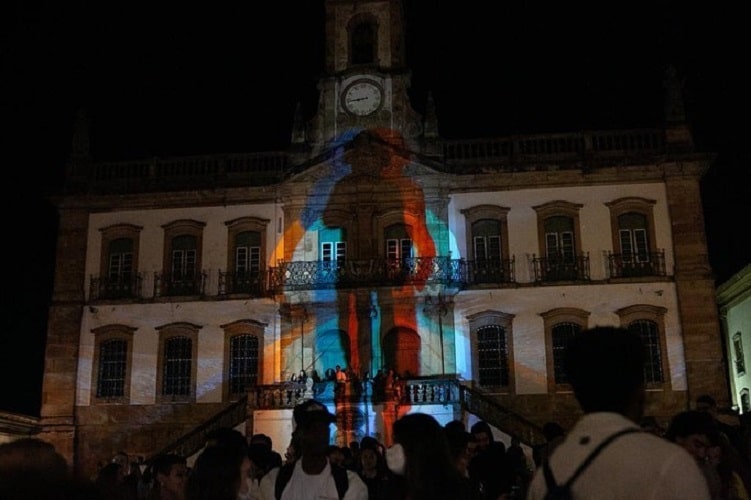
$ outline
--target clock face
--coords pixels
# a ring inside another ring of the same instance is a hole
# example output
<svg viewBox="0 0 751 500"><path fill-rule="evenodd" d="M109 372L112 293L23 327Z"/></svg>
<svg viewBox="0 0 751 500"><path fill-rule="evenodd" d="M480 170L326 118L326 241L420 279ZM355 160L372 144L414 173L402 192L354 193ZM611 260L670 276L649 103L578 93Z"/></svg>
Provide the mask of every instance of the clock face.
<svg viewBox="0 0 751 500"><path fill-rule="evenodd" d="M343 101L345 109L351 113L358 116L365 116L371 114L380 107L382 99L382 92L379 86L373 83L366 81L357 81L347 87L343 94Z"/></svg>

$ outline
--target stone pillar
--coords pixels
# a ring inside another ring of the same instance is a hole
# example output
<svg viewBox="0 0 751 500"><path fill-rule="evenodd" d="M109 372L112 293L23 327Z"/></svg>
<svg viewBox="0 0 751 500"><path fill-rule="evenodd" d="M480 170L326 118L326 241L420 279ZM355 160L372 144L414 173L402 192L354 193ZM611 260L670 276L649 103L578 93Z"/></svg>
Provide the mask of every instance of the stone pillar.
<svg viewBox="0 0 751 500"><path fill-rule="evenodd" d="M88 211L60 208L53 295L48 320L41 406L41 431L38 437L52 444L76 468L77 464L75 447L76 435L75 407L79 340L84 299L86 248L88 225Z"/></svg>
<svg viewBox="0 0 751 500"><path fill-rule="evenodd" d="M689 405L701 394L711 394L721 406L728 406L728 388L727 373L723 359L722 337L716 300L714 277L709 263L699 181L704 167L700 161L676 165L672 175L666 176L667 197L672 227L675 264L675 277L685 356L688 386L687 401Z"/></svg>

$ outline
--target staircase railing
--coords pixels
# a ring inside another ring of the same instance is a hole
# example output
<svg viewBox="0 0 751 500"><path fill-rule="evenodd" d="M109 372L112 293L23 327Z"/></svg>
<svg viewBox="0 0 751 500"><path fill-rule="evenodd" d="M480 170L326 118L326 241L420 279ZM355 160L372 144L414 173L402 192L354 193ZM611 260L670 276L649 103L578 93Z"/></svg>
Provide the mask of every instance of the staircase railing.
<svg viewBox="0 0 751 500"><path fill-rule="evenodd" d="M533 446L546 442L541 427L513 411L503 406L490 396L464 385L460 385L460 398L462 409L474 414L508 435L518 438L521 442Z"/></svg>
<svg viewBox="0 0 751 500"><path fill-rule="evenodd" d="M232 428L238 425L247 419L247 408L248 400L247 395L241 398L222 410L212 417L195 428L163 448L145 461L150 465L154 458L160 454L169 453L173 453L185 457L189 457L201 450L205 446L207 435L211 432L220 428Z"/></svg>
<svg viewBox="0 0 751 500"><path fill-rule="evenodd" d="M509 435L530 446L546 442L539 426L515 412L505 407L492 397L482 392L460 384L457 380L438 378L403 380L399 388L385 393L385 398L394 398L401 404L460 404L462 409L471 413ZM261 386L250 392L251 400L247 394L192 430L166 446L157 453L146 460L147 465L151 463L156 455L167 453L174 453L188 458L204 447L208 433L219 428L233 428L247 419L248 407L257 408L291 408L304 397L304 384L287 383ZM314 395L321 400L334 399L333 383L322 383ZM353 399L377 403L381 401L383 396L372 392L372 388L367 388Z"/></svg>

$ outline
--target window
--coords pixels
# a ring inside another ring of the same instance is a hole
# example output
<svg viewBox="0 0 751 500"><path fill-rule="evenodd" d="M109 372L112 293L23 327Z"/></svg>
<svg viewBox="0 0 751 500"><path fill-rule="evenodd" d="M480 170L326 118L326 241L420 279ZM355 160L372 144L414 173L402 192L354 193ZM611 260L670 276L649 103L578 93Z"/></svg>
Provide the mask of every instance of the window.
<svg viewBox="0 0 751 500"><path fill-rule="evenodd" d="M159 364L157 377L158 401L165 402L190 402L195 400L195 378L197 358L197 338L198 326L186 323L177 323L157 328L160 334L159 347Z"/></svg>
<svg viewBox="0 0 751 500"><path fill-rule="evenodd" d="M635 197L628 197L615 200L606 204L610 210L614 253L609 256L609 268L611 277L627 277L657 275L664 275L664 253L658 252L654 243L655 239L653 213L653 207L656 201Z"/></svg>
<svg viewBox="0 0 751 500"><path fill-rule="evenodd" d="M637 320L632 322L628 325L628 329L641 337L645 353L645 364L644 368L645 378L645 383L650 384L661 384L664 380L660 342L660 336L658 326L654 321L648 320Z"/></svg>
<svg viewBox="0 0 751 500"><path fill-rule="evenodd" d="M507 228L506 218L509 208L490 205L481 205L462 210L467 222L467 241L471 243L471 248L468 248L469 258L469 266L472 274L471 279L473 283L495 283L512 281L510 265L508 257Z"/></svg>
<svg viewBox="0 0 751 500"><path fill-rule="evenodd" d="M368 17L358 16L353 21L350 31L350 44L351 56L350 60L352 65L363 64L371 64L375 62L376 58L377 36L377 26L372 18Z"/></svg>
<svg viewBox="0 0 751 500"><path fill-rule="evenodd" d="M737 332L733 337L733 350L735 369L737 375L744 375L746 371L745 368L745 362L742 341L742 337L741 332Z"/></svg>
<svg viewBox="0 0 751 500"><path fill-rule="evenodd" d="M123 325L107 325L93 330L95 337L94 364L94 372L93 397L95 401L107 403L125 403L129 401L132 346L132 339L135 328L128 327Z"/></svg>
<svg viewBox="0 0 751 500"><path fill-rule="evenodd" d="M242 293L260 295L264 288L264 278L266 233L270 220L253 217L243 217L226 222L228 229L228 253L227 272L219 271L219 294Z"/></svg>
<svg viewBox="0 0 751 500"><path fill-rule="evenodd" d="M645 361L644 372L647 389L669 389L671 384L668 376L667 349L665 336L664 317L667 310L665 308L646 304L639 304L620 309L616 311L623 326L641 337L645 351Z"/></svg>
<svg viewBox="0 0 751 500"><path fill-rule="evenodd" d="M751 412L751 399L749 396L749 388L743 388L740 392L740 405L742 413L745 414Z"/></svg>
<svg viewBox="0 0 751 500"><path fill-rule="evenodd" d="M248 319L238 321L222 326L225 333L225 357L226 385L224 393L226 400L235 400L247 393L249 388L258 385L260 381L262 362L262 342L265 325L256 321Z"/></svg>
<svg viewBox="0 0 751 500"><path fill-rule="evenodd" d="M199 295L203 293L203 274L201 270L201 258L202 234L205 223L189 220L179 220L164 226L165 234L165 246L164 267L166 271L161 277L161 293L165 295L177 296L184 295Z"/></svg>
<svg viewBox="0 0 751 500"><path fill-rule="evenodd" d="M580 309L570 308L557 308L541 314L544 323L546 342L546 360L548 384L548 388L550 392L571 391L564 365L565 349L568 340L583 330L587 328L589 313Z"/></svg>
<svg viewBox="0 0 751 500"><path fill-rule="evenodd" d="M538 228L541 258L535 260L535 281L563 281L589 279L588 262L580 255L579 240L580 242L579 213L582 205L575 204L563 201L554 201L534 208L538 217Z"/></svg>
<svg viewBox="0 0 751 500"><path fill-rule="evenodd" d="M513 392L513 365L511 339L512 341L511 330L513 315L497 311L486 311L469 316L472 359L477 361L473 365L472 372L473 378L480 387L489 388L494 391Z"/></svg>
<svg viewBox="0 0 751 500"><path fill-rule="evenodd" d="M92 287L92 299L137 298L140 294L140 283L136 267L138 259L139 238L142 227L127 224L120 224L101 229L102 238L100 276L96 285Z"/></svg>

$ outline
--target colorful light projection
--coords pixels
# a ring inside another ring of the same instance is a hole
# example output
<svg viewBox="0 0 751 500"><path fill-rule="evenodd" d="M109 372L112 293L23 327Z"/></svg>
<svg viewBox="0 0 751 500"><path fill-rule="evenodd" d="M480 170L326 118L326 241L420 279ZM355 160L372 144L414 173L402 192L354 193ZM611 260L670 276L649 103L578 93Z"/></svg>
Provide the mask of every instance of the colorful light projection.
<svg viewBox="0 0 751 500"><path fill-rule="evenodd" d="M355 265L349 261L364 262L367 273L385 260L389 276L412 272L418 265L435 265L432 259L458 254L455 239L448 229L447 222L427 208L422 185L407 171L411 159L398 132L388 129L350 129L331 144L332 154L307 192L305 206L294 212L285 208L287 219L283 240L275 253L288 262L325 262L329 265ZM305 307L305 320L298 325L299 335L293 330L283 370L288 374L314 370L321 376L337 365L351 369L358 377L372 376L379 370L394 369L402 377L440 374L447 362L441 357L436 340L439 334L443 337L442 318L423 307L427 291L423 281L406 279L400 284L391 282L391 286L346 288L335 285L301 294L297 304ZM385 233L384 242L376 236L380 230ZM426 344L431 348L423 352ZM379 248L387 242L387 248Z"/></svg>

